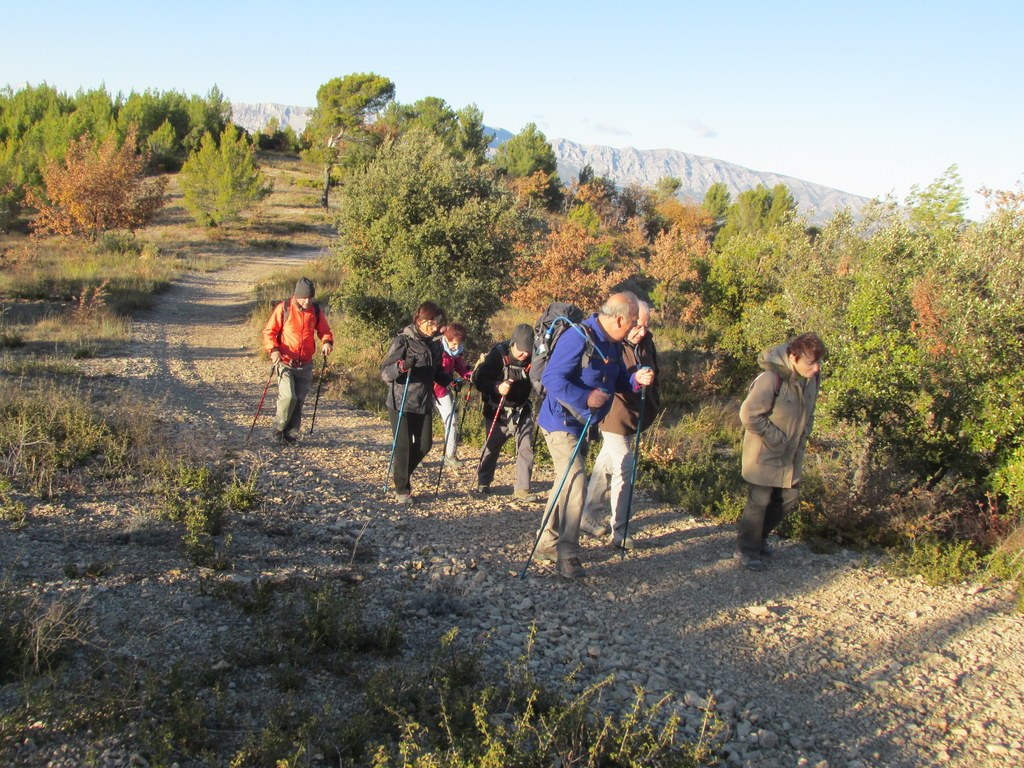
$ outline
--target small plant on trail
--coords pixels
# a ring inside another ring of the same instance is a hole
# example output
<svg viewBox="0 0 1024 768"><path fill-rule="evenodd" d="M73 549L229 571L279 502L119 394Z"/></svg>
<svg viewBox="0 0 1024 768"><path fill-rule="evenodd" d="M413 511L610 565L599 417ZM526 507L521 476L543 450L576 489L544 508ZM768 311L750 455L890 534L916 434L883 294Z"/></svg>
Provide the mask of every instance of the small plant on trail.
<svg viewBox="0 0 1024 768"><path fill-rule="evenodd" d="M252 473L246 483L241 483L236 476L228 483L223 469L202 465L196 466L180 459L176 464L165 466L158 493L162 498L162 512L166 519L183 524L183 539L188 557L198 564L220 569L226 566L224 552L218 553L213 538L222 534L225 515L230 510L247 510L258 502L260 495L256 487L256 472ZM224 549L231 543L228 536Z"/></svg>
<svg viewBox="0 0 1024 768"><path fill-rule="evenodd" d="M7 477L0 476L0 520L13 524L16 528L24 525L26 518L26 506L24 502L13 497L13 488L10 481Z"/></svg>
<svg viewBox="0 0 1024 768"><path fill-rule="evenodd" d="M88 628L81 605L62 599L47 602L42 596L20 597L8 591L6 585L0 585L0 682L51 671L66 655L72 646L84 640Z"/></svg>

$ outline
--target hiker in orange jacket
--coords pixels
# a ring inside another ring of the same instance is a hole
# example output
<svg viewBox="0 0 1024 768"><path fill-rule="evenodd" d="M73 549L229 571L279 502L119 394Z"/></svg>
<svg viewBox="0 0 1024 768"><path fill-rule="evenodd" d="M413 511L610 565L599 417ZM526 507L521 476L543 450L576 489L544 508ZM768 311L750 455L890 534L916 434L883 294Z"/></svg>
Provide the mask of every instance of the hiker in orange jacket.
<svg viewBox="0 0 1024 768"><path fill-rule="evenodd" d="M333 336L327 319L313 300L315 293L314 284L305 276L297 281L292 297L276 306L263 329L264 346L278 374L279 392L274 427L275 440L287 443L297 442L303 402L311 388L317 337L321 338L324 357L329 356L333 348Z"/></svg>

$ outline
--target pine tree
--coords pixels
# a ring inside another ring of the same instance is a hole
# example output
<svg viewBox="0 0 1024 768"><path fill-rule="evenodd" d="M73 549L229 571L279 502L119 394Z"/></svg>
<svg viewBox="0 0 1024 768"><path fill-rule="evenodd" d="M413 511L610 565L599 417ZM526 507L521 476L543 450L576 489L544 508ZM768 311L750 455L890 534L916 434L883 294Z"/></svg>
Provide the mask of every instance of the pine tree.
<svg viewBox="0 0 1024 768"><path fill-rule="evenodd" d="M238 219L242 212L269 194L271 187L255 165L252 148L235 126L229 126L221 134L219 144L208 132L203 138L199 150L188 159L182 169L181 182L185 204L197 222L209 226L217 226Z"/></svg>

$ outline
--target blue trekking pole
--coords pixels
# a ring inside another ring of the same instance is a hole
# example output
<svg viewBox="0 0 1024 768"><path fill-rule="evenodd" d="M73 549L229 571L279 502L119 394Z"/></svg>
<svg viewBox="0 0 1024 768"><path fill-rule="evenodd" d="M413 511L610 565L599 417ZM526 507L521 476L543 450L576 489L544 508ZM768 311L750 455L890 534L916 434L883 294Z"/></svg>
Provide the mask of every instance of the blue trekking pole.
<svg viewBox="0 0 1024 768"><path fill-rule="evenodd" d="M402 397L395 428L393 441L387 473L384 482L383 491L386 492L388 480L391 474L397 442L404 410L411 374L411 369L406 372L406 380L404 384Z"/></svg>
<svg viewBox="0 0 1024 768"><path fill-rule="evenodd" d="M539 530L530 554L519 575L520 579L524 578L527 570L534 556L549 519L557 502L563 486L578 454L581 446L587 435L593 418L592 411L588 416L568 462L567 466L556 491L550 498Z"/></svg>
<svg viewBox="0 0 1024 768"><path fill-rule="evenodd" d="M633 458L630 482L627 500L627 504L626 517L623 530L622 543L620 547L620 554L624 559L626 551L625 543L628 535L628 528L631 512L638 464L639 460L640 442L643 425L644 414L646 399L647 388L645 385L641 392L641 400L637 430L633 453Z"/></svg>
<svg viewBox="0 0 1024 768"><path fill-rule="evenodd" d="M448 392L452 397L452 408L448 416L445 430L444 443L437 479L435 486L434 495L436 497L439 490L440 483L445 461L447 450L447 444L450 434L452 425L455 420L455 414L457 406L457 398L454 393Z"/></svg>

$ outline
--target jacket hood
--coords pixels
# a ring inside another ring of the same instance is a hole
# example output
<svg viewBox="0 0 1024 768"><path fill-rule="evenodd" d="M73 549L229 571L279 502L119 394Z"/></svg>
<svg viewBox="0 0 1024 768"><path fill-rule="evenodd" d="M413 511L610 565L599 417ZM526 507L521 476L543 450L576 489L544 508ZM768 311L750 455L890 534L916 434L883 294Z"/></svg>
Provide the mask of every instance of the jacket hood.
<svg viewBox="0 0 1024 768"><path fill-rule="evenodd" d="M758 366L764 370L775 372L783 379L788 379L792 376L792 371L789 366L787 352L788 342L784 342L763 351L758 357Z"/></svg>

